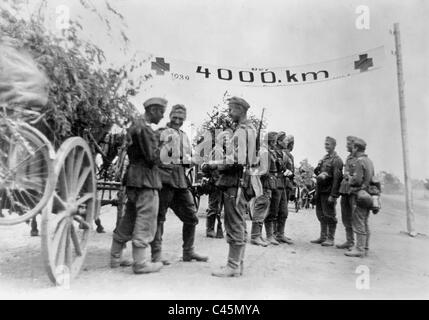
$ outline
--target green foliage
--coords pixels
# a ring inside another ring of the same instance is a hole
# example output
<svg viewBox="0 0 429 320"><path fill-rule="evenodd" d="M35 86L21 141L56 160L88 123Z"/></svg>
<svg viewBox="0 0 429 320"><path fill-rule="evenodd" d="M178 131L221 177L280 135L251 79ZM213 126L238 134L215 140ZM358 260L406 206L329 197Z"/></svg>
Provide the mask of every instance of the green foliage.
<svg viewBox="0 0 429 320"><path fill-rule="evenodd" d="M429 179L425 179L424 184L425 189L429 190Z"/></svg>
<svg viewBox="0 0 429 320"><path fill-rule="evenodd" d="M391 173L385 171L381 171L381 172L377 174L377 178L378 178L382 185L383 192L386 193L402 193L404 189L404 185L403 184L398 177Z"/></svg>
<svg viewBox="0 0 429 320"><path fill-rule="evenodd" d="M207 117L198 129L198 133L196 136L196 142L203 136L205 132L209 131L212 135L213 143L214 141L215 130L225 130L231 128L232 122L228 114L227 100L229 97L228 90L224 94L222 103L217 104L213 107L212 111L207 113ZM252 123L255 128L258 129L260 124L260 118L253 115L252 113L248 112L248 118ZM266 122L264 119L261 127L262 131L266 126Z"/></svg>
<svg viewBox="0 0 429 320"><path fill-rule="evenodd" d="M44 71L50 80L49 95L49 100L42 110L45 115L45 119L53 134L51 138L57 147L67 138L71 136L85 136L89 130L98 142L111 128L115 124L121 127L130 121L136 111L135 107L129 102L129 98L135 95L146 81L150 79L151 75L143 75L134 82L130 76L134 69L143 64L139 61L133 60L128 64L116 68L106 67L106 61L103 50L90 42L83 40L80 36L83 30L79 22L70 20L70 28L63 30L61 35L56 35L45 27L43 19L43 10L37 10L27 19L17 17L17 13L24 2L12 2L11 6L13 10L3 9L0 14L0 36L12 41L16 47L28 50L38 64ZM81 0L81 4L88 10L97 12L90 2ZM109 10L115 13L119 18L123 17L106 2ZM126 34L121 31L122 39L127 42Z"/></svg>
<svg viewBox="0 0 429 320"><path fill-rule="evenodd" d="M303 159L300 163L298 168L295 169L295 177L299 183L299 184L304 185L302 184L310 186L314 184L313 180L312 179L314 172L314 168L308 161L308 159Z"/></svg>

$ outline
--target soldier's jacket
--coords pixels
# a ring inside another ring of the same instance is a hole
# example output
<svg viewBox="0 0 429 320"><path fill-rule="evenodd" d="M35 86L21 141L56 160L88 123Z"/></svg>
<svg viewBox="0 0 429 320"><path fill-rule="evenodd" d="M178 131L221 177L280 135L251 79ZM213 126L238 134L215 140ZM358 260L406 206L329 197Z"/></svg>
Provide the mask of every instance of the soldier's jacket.
<svg viewBox="0 0 429 320"><path fill-rule="evenodd" d="M366 154L361 154L356 157L355 168L354 172L350 179L351 192L354 193L362 189L366 189L369 185L374 175L374 167L372 162Z"/></svg>
<svg viewBox="0 0 429 320"><path fill-rule="evenodd" d="M332 155L327 154L319 163L313 172L317 175L323 172L327 172L328 176L323 182L324 183L318 182L316 186L317 193L322 194L328 194L336 199L339 195L339 189L342 179L342 175L343 163L341 159L334 151Z"/></svg>
<svg viewBox="0 0 429 320"><path fill-rule="evenodd" d="M235 160L234 164L226 164L218 166L219 172L219 178L216 183L217 186L222 188L235 187L239 186L240 179L242 175L244 164L236 162ZM251 151L247 153L252 155L252 152L256 146L256 131L253 125L250 120L245 120L245 121L236 125L232 128L235 135L239 129L246 131L247 137L247 147ZM256 164L256 159L248 159L248 163L246 165ZM237 148L233 148L234 152L235 153L237 152ZM237 160L236 154L234 154L234 159Z"/></svg>
<svg viewBox="0 0 429 320"><path fill-rule="evenodd" d="M339 193L343 195L347 195L351 193L350 184L349 178L345 178L347 173L350 178L354 173L357 159L351 154L347 157L344 167L344 177L342 181L340 186Z"/></svg>
<svg viewBox="0 0 429 320"><path fill-rule="evenodd" d="M292 176L288 177L285 177L285 187L291 190L294 188L294 174L295 170L294 163L294 158L290 151L286 150L285 149L286 161L286 169L290 170L292 172Z"/></svg>
<svg viewBox="0 0 429 320"><path fill-rule="evenodd" d="M268 161L266 165L266 170L265 174L261 175L261 182L264 189L266 189L273 190L277 188L277 176L281 173L279 173L277 160L278 158L277 150L275 149L270 148L269 150L263 149L261 149L260 156L261 154L261 159L267 159ZM267 155L264 156L263 152L267 152Z"/></svg>
<svg viewBox="0 0 429 320"><path fill-rule="evenodd" d="M155 131L150 127L152 126L142 118L136 120L128 130L127 135L127 139L128 143L127 152L129 163L124 178L124 184L129 187L161 189L162 185L157 164L159 160L158 143Z"/></svg>
<svg viewBox="0 0 429 320"><path fill-rule="evenodd" d="M203 172L204 176L205 177L209 179L209 183L215 183L219 177L219 172L217 168L211 168L210 165L206 164L203 164L201 167L201 171Z"/></svg>
<svg viewBox="0 0 429 320"><path fill-rule="evenodd" d="M158 129L160 154L160 161L159 168L161 180L163 185L167 185L174 188L185 189L189 187L189 182L186 176L185 169L190 166L191 152L191 146L188 138L185 132L181 130L176 130L171 128L168 123L166 127Z"/></svg>

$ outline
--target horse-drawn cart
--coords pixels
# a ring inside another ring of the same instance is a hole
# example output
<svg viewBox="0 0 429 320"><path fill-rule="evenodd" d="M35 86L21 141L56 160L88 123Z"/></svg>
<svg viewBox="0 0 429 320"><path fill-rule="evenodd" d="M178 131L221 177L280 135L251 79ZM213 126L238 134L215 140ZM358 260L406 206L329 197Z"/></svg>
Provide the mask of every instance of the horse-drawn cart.
<svg viewBox="0 0 429 320"><path fill-rule="evenodd" d="M88 241L93 222L98 212L97 187L97 182L93 156L87 142L79 137L73 137L66 140L57 151L42 133L23 121L10 119L3 116L0 121L0 225L13 225L28 221L41 212L41 237L43 261L50 279L56 284L61 283L65 273L71 278L77 275L83 263L86 254Z"/></svg>

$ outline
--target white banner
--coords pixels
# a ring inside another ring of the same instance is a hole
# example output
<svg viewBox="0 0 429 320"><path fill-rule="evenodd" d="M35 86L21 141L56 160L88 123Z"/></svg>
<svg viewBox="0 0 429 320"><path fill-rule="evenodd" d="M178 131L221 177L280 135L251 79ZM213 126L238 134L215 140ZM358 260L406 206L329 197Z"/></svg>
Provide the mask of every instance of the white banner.
<svg viewBox="0 0 429 320"><path fill-rule="evenodd" d="M226 83L233 85L250 86L280 86L299 85L344 78L375 70L381 68L385 57L384 45L376 48L361 52L354 55L322 62L296 66L282 67L257 67L247 68L216 66L192 62L187 62L167 57L159 56L151 54L146 54L148 64L147 68L154 78L159 77L166 77L172 80L185 83L189 81L216 81Z"/></svg>

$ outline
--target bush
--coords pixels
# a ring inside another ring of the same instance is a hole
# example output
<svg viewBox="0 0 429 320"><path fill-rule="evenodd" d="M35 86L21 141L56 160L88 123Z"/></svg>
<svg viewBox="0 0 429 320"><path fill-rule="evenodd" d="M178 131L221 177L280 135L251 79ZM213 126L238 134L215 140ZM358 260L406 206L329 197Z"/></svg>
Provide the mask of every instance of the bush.
<svg viewBox="0 0 429 320"><path fill-rule="evenodd" d="M135 95L150 75L143 75L136 81L130 80L129 76L140 63L134 60L130 64L121 66L117 68L105 68L105 55L99 47L78 37L83 27L76 21L70 21L70 28L64 30L60 36L55 35L44 26L40 11L36 11L27 19L16 17L23 3L13 1L8 3L12 9L0 8L0 32L2 39L12 43L18 48L24 49L30 53L49 78L49 97L48 102L41 111L45 114L46 127L50 128L50 139L57 147L67 138L73 136L85 136L89 132L93 135L96 141L100 141L111 128L115 124L121 127L130 121L136 111L134 105L129 102L129 98ZM107 7L121 17L111 6ZM86 1L80 0L83 5Z"/></svg>

